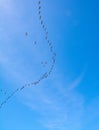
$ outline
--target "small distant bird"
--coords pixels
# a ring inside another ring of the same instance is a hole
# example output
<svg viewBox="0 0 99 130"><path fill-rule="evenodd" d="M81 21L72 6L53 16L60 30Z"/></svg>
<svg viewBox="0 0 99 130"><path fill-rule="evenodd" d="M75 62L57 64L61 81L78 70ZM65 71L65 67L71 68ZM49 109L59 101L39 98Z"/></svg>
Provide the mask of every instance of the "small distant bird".
<svg viewBox="0 0 99 130"><path fill-rule="evenodd" d="M43 23L43 21L41 21L41 26Z"/></svg>
<svg viewBox="0 0 99 130"><path fill-rule="evenodd" d="M45 27L45 33L47 29Z"/></svg>
<svg viewBox="0 0 99 130"><path fill-rule="evenodd" d="M44 67L46 67L47 63L47 61L43 62L42 60L41 63L43 66Z"/></svg>
<svg viewBox="0 0 99 130"><path fill-rule="evenodd" d="M46 36L45 38L47 41L48 37L48 36Z"/></svg>
<svg viewBox="0 0 99 130"><path fill-rule="evenodd" d="M43 27L44 28L45 28L44 24Z"/></svg>
<svg viewBox="0 0 99 130"><path fill-rule="evenodd" d="M46 32L46 35L48 35L48 32Z"/></svg>
<svg viewBox="0 0 99 130"><path fill-rule="evenodd" d="M40 14L41 12L42 11L37 12Z"/></svg>
<svg viewBox="0 0 99 130"><path fill-rule="evenodd" d="M50 43L49 39L47 42Z"/></svg>
<svg viewBox="0 0 99 130"><path fill-rule="evenodd" d="M37 3L40 4L40 1Z"/></svg>
<svg viewBox="0 0 99 130"><path fill-rule="evenodd" d="M39 6L39 11L41 8L41 6Z"/></svg>
<svg viewBox="0 0 99 130"><path fill-rule="evenodd" d="M28 32L25 32L25 35L28 36Z"/></svg>
<svg viewBox="0 0 99 130"><path fill-rule="evenodd" d="M34 44L36 45L37 43L35 40Z"/></svg>
<svg viewBox="0 0 99 130"><path fill-rule="evenodd" d="M41 19L41 16L38 18Z"/></svg>
<svg viewBox="0 0 99 130"><path fill-rule="evenodd" d="M41 61L41 64L43 64L43 61Z"/></svg>

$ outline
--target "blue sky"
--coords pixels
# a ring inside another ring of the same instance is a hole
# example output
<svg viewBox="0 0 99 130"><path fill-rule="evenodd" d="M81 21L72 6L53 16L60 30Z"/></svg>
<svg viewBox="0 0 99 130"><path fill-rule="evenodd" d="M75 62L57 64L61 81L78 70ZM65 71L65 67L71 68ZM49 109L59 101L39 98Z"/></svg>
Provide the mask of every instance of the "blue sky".
<svg viewBox="0 0 99 130"><path fill-rule="evenodd" d="M4 103L0 109L0 130L67 130L99 130L99 43L99 24L99 15L98 0L82 0L84 1L78 0L41 0L41 13L44 24L46 27L48 32L48 36L53 46L53 49L56 54L56 59L54 67L52 73L46 78L40 82L36 85L30 85L29 87L25 87L22 91L17 91L5 104ZM45 33L40 22L38 12L38 0L0 0L0 106L16 89L20 89L24 85L38 80L42 74L49 71L50 67L52 63L52 55L50 52L49 47L45 39Z"/></svg>

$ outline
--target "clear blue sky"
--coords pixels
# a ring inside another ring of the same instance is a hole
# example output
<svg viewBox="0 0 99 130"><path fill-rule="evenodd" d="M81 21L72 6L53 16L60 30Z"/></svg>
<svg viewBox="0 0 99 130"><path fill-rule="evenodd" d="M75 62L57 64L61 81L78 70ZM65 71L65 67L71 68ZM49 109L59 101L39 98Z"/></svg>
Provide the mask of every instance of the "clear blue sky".
<svg viewBox="0 0 99 130"><path fill-rule="evenodd" d="M49 38L53 45L54 49L56 53L56 60L54 68L50 76L40 82L38 85L34 86L27 87L21 91L19 91L15 94L4 104L0 110L0 130L99 130L99 4L98 0L41 0L41 12L43 21L48 30L48 34ZM0 0L0 104L14 91L18 88L20 89L24 84L30 83L37 80L41 75L49 70L52 61L50 53L49 48L45 39L45 34L40 23L38 12L38 0Z"/></svg>

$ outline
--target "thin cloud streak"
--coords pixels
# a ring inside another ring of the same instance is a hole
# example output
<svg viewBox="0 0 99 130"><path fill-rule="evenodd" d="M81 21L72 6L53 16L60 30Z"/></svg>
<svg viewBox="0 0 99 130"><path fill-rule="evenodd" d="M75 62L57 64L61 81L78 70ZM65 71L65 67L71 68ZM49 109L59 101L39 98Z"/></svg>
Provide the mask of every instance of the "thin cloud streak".
<svg viewBox="0 0 99 130"><path fill-rule="evenodd" d="M78 81L80 82L76 82L76 86L74 85L73 89L69 90L67 89L65 93L64 91L64 94L58 90L58 87L60 88L60 86L56 86L55 85L57 81L54 81L53 82L51 85L52 86L55 88L57 88L57 93L56 91L55 95L51 88L48 89L48 91L46 91L45 87L42 86L46 86L46 84L42 84L38 90L38 88L34 88L28 92L27 92L23 95L22 100L23 104L27 106L28 108L34 110L32 111L36 111L40 115L40 119L38 121L42 126L46 128L55 130L58 129L62 128L63 130L67 128L70 129L70 128L72 129L73 127L78 130L80 127L81 129L82 123L83 105L84 100L83 97L83 96L76 92L74 88L76 88L82 80ZM69 86L65 84L67 87ZM60 81L58 81L58 82L62 82ZM38 95L40 96L37 96Z"/></svg>
<svg viewBox="0 0 99 130"><path fill-rule="evenodd" d="M72 90L79 86L82 81L83 81L87 67L84 67L84 68L78 77L69 85L68 89L71 90Z"/></svg>

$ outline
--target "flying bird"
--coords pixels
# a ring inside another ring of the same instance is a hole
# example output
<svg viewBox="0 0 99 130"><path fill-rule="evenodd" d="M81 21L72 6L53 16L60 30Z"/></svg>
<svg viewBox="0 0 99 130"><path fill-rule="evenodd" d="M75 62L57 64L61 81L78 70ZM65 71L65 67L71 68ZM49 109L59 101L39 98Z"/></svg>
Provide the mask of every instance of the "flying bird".
<svg viewBox="0 0 99 130"><path fill-rule="evenodd" d="M28 36L28 32L25 32L25 35Z"/></svg>

